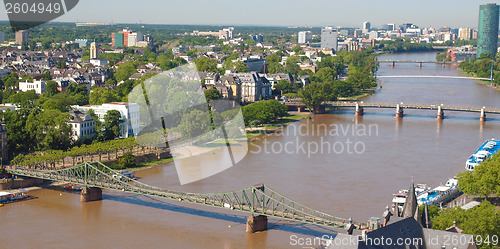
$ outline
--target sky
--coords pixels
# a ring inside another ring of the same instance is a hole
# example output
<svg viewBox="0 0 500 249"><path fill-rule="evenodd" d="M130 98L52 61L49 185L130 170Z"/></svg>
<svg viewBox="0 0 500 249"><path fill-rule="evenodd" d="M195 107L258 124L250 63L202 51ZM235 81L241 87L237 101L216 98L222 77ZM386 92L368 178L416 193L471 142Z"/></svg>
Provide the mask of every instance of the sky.
<svg viewBox="0 0 500 249"><path fill-rule="evenodd" d="M68 22L98 22L121 23L166 24L249 25L278 26L337 26L360 27L364 21L370 21L374 27L389 23L394 23L398 25L405 23L412 23L422 27L478 27L479 5L492 2L500 4L494 1L460 0L311 0L252 0L248 1L234 0L184 0L180 1L160 0L146 0L142 1L122 0L81 0L73 10L53 21ZM3 4L0 8L0 20L8 20Z"/></svg>

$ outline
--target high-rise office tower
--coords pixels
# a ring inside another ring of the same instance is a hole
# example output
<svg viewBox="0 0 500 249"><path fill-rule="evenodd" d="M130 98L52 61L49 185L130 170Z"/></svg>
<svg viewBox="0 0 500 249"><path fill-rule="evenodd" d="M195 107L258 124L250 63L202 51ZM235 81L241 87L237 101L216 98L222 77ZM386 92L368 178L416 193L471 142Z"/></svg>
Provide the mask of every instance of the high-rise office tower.
<svg viewBox="0 0 500 249"><path fill-rule="evenodd" d="M20 31L16 31L15 35L16 43L20 45L27 44L28 42L28 32L25 30L18 30Z"/></svg>
<svg viewBox="0 0 500 249"><path fill-rule="evenodd" d="M364 29L368 31L370 31L371 27L371 23L367 21L366 20L363 24L363 29Z"/></svg>
<svg viewBox="0 0 500 249"><path fill-rule="evenodd" d="M338 44L337 43L337 39L338 33L337 35L337 30L332 28L333 27L326 27L322 29L321 34L321 48L324 49L334 49L336 52Z"/></svg>
<svg viewBox="0 0 500 249"><path fill-rule="evenodd" d="M488 3L490 4L480 5L479 16L478 46L478 57L483 53L490 53L495 57L497 50L499 22L499 6L494 3Z"/></svg>
<svg viewBox="0 0 500 249"><path fill-rule="evenodd" d="M312 42L312 33L309 31L300 31L298 34L298 43L301 44L308 43Z"/></svg>

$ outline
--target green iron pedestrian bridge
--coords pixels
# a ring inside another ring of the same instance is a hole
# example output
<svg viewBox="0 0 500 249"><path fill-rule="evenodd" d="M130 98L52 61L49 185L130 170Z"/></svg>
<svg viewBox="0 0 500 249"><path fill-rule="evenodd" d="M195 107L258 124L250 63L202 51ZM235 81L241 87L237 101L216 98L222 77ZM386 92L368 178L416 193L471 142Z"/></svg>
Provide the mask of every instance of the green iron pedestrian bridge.
<svg viewBox="0 0 500 249"><path fill-rule="evenodd" d="M162 198L184 202L227 209L249 213L253 215L260 215L313 224L325 227L338 228L344 228L348 223L346 219L337 217L312 209L294 201L264 185L258 185L244 189L230 192L220 193L208 193L204 194L176 192L161 188L148 185L125 176L118 171L112 169L100 162L94 162L92 163L82 163L72 167L56 170L37 170L32 167L13 167L4 169L7 173L34 178L85 185L87 187L92 187L119 191Z"/></svg>

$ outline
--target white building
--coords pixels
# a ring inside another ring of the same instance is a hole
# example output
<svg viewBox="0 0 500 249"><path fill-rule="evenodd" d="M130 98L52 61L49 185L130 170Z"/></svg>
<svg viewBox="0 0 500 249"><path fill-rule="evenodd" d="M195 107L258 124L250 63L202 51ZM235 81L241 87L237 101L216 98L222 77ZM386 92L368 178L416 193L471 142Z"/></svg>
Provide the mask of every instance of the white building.
<svg viewBox="0 0 500 249"><path fill-rule="evenodd" d="M298 43L300 44L311 43L312 41L312 33L309 31L300 31L298 34Z"/></svg>
<svg viewBox="0 0 500 249"><path fill-rule="evenodd" d="M68 125L70 125L73 133L72 137L74 141L87 137L91 138L95 136L96 134L95 122L90 115L83 112L81 112L77 110L72 110L68 113L71 115L71 121L67 122Z"/></svg>
<svg viewBox="0 0 500 249"><path fill-rule="evenodd" d="M31 90L36 90L34 91L38 94L41 94L45 92L45 88L46 84L44 81L37 81L31 82L25 81L27 82L19 82L19 90L25 92Z"/></svg>
<svg viewBox="0 0 500 249"><path fill-rule="evenodd" d="M372 31L370 32L369 33L369 39L375 39L379 38L379 35L377 31Z"/></svg>
<svg viewBox="0 0 500 249"><path fill-rule="evenodd" d="M219 39L222 39L229 40L234 38L233 34L234 30L234 27L228 27L230 28L225 28L221 30L219 30Z"/></svg>
<svg viewBox="0 0 500 249"><path fill-rule="evenodd" d="M137 46L137 42L144 41L144 35L138 32L135 32L128 35L128 47L130 47Z"/></svg>
<svg viewBox="0 0 500 249"><path fill-rule="evenodd" d="M100 105L94 105L76 106L72 108L80 111L87 112L92 109L98 117L101 122L104 122L104 118L107 112L111 110L116 110L120 112L123 121L120 127L120 138L126 138L132 136L139 133L140 128L139 124L140 116L140 109L138 104L134 103L117 102L107 103Z"/></svg>
<svg viewBox="0 0 500 249"><path fill-rule="evenodd" d="M336 52L338 44L337 38L338 34L337 35L337 30L332 28L333 27L326 27L322 29L321 34L321 48L324 49L334 49Z"/></svg>

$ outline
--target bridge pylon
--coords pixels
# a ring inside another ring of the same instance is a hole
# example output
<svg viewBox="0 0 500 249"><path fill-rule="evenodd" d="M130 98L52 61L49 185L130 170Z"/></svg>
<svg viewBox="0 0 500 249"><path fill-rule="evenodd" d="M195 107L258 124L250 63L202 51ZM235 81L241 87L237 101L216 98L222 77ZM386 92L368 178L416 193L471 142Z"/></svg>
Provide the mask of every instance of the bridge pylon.
<svg viewBox="0 0 500 249"><path fill-rule="evenodd" d="M444 111L443 111L441 106L438 106L437 115L437 119L440 120L444 119L445 115L444 117Z"/></svg>
<svg viewBox="0 0 500 249"><path fill-rule="evenodd" d="M364 111L363 107L359 106L359 103L356 103L355 115L358 116L362 116L364 115Z"/></svg>
<svg viewBox="0 0 500 249"><path fill-rule="evenodd" d="M404 115L403 107L401 106L399 105L401 104L397 104L396 109L396 118L402 118Z"/></svg>
<svg viewBox="0 0 500 249"><path fill-rule="evenodd" d="M266 231L268 228L268 217L264 215L260 215L256 216L252 215L248 217L246 227L246 232L249 233L253 233L261 231Z"/></svg>
<svg viewBox="0 0 500 249"><path fill-rule="evenodd" d="M88 202L93 201L102 200L102 190L101 188L93 187L85 187L82 189L81 196L81 201L84 202Z"/></svg>
<svg viewBox="0 0 500 249"><path fill-rule="evenodd" d="M486 116L485 109L483 108L481 109L480 118L480 122L485 122L486 120Z"/></svg>

